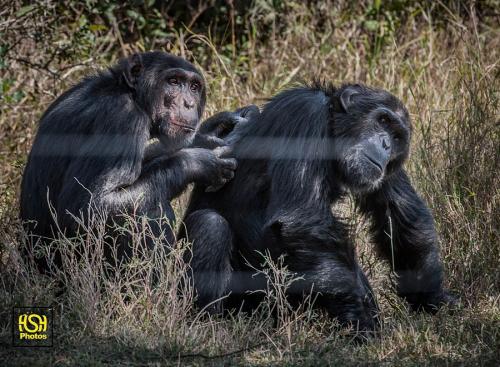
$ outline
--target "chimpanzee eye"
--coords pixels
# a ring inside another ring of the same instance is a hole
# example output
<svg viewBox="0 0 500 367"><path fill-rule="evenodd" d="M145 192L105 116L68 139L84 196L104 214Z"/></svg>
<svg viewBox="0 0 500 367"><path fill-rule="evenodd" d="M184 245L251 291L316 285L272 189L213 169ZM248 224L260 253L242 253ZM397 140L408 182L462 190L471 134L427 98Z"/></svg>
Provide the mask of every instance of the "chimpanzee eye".
<svg viewBox="0 0 500 367"><path fill-rule="evenodd" d="M399 142L404 139L404 135L400 132L396 132L398 131L394 132L393 131L392 138L394 142Z"/></svg>
<svg viewBox="0 0 500 367"><path fill-rule="evenodd" d="M388 116L384 115L380 117L379 121L382 125L386 125L390 123L390 118Z"/></svg>
<svg viewBox="0 0 500 367"><path fill-rule="evenodd" d="M196 82L192 82L194 83L191 83L190 88L193 92L197 92L200 88L200 84Z"/></svg>
<svg viewBox="0 0 500 367"><path fill-rule="evenodd" d="M172 85L178 85L179 83L177 78L173 77L172 77L168 79L168 83Z"/></svg>

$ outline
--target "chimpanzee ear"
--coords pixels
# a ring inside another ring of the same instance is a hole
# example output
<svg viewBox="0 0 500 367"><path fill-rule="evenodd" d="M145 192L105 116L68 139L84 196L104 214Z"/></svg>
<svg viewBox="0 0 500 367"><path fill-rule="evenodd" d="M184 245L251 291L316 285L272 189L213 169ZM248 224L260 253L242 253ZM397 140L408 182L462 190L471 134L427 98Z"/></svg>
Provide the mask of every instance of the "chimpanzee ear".
<svg viewBox="0 0 500 367"><path fill-rule="evenodd" d="M359 89L359 85L353 85L345 88L342 92L339 98L340 102L341 105L344 112L348 112L350 107L353 105L353 97L358 94L360 93L358 89Z"/></svg>
<svg viewBox="0 0 500 367"><path fill-rule="evenodd" d="M270 232L274 237L276 240L281 239L283 234L282 232L284 223L280 220L275 220L267 227Z"/></svg>
<svg viewBox="0 0 500 367"><path fill-rule="evenodd" d="M126 59L125 66L123 73L123 76L126 83L130 88L135 89L136 84L143 70L143 66L142 59L140 54L134 54Z"/></svg>

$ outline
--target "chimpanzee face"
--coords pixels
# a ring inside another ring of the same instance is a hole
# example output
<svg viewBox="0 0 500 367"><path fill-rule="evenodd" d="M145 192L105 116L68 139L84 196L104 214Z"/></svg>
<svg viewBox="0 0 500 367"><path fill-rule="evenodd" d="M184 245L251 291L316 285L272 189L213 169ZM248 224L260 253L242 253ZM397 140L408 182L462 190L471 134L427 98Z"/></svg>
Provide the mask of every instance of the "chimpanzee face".
<svg viewBox="0 0 500 367"><path fill-rule="evenodd" d="M358 192L367 192L377 189L386 177L400 167L408 155L411 132L411 127L408 112L401 102L395 97L386 91L373 89L358 85L351 85L342 88L339 92L339 109L334 112L333 125L333 153L335 164L343 182L349 189Z"/></svg>
<svg viewBox="0 0 500 367"><path fill-rule="evenodd" d="M187 135L194 135L199 123L201 116L201 110L200 108L204 83L200 75L196 72L186 70L179 68L174 68L166 70L160 74L160 79L158 82L158 93L160 99L154 109L156 119L159 123L159 134L168 136Z"/></svg>
<svg viewBox="0 0 500 367"><path fill-rule="evenodd" d="M131 80L129 84L135 89L137 102L141 105L151 118L151 136L157 138L170 148L180 148L188 144L193 138L198 127L205 104L205 84L201 75L192 64L180 58L164 53L144 53L140 59L130 58L127 67L128 73L126 80Z"/></svg>

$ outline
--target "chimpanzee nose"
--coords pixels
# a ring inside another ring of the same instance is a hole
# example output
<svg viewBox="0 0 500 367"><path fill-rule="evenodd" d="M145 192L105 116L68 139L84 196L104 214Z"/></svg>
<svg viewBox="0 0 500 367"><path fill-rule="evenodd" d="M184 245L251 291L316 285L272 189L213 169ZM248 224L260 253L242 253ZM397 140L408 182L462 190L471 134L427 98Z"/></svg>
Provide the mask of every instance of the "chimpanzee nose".
<svg viewBox="0 0 500 367"><path fill-rule="evenodd" d="M389 161L391 153L390 143L388 135L384 133L380 133L367 139L362 145L362 152L366 159L374 165L379 168L381 172L384 172L385 168Z"/></svg>
<svg viewBox="0 0 500 367"><path fill-rule="evenodd" d="M391 147L387 137L381 137L381 139L382 147L386 150L390 150Z"/></svg>
<svg viewBox="0 0 500 367"><path fill-rule="evenodd" d="M185 108L190 109L194 107L195 106L195 102L194 100L190 100L184 99L184 104Z"/></svg>

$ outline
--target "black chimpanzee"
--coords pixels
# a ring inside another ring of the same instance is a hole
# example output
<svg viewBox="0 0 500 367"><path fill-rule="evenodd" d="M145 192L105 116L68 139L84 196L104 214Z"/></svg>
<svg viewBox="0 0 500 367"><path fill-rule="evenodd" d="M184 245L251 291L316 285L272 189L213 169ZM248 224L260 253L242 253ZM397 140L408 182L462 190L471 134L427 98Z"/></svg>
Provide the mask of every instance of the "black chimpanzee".
<svg viewBox="0 0 500 367"><path fill-rule="evenodd" d="M402 165L408 154L411 130L408 112L400 101L388 92L359 85L329 86L316 84L282 92L268 102L260 115L254 113L248 122L237 126L228 138L233 142L232 153L240 165L233 180L217 192L207 193L203 188L195 187L184 221L186 229L180 233L194 243L191 262L193 280L199 303L217 313L221 308L255 306L255 293L247 293L263 287L254 270L262 268L262 254L268 252L274 260L284 254L284 264L303 279L293 283L289 291L290 300L299 302L305 293L313 292L316 304L344 324L353 324L361 330L373 330L377 324L377 307L369 284L357 261L345 224L333 216L331 206L349 191L355 196L361 212L371 217L373 238L381 255L390 261L397 275L397 291L416 309L430 309L454 300L442 287L443 277L436 234L431 213L413 188Z"/></svg>
<svg viewBox="0 0 500 367"><path fill-rule="evenodd" d="M43 115L23 176L21 192L21 217L31 235L42 238L54 238L55 227L49 204L52 206L60 228L70 237L77 233L77 223L69 213L78 216L92 204L95 208L104 210L116 219L122 212L148 216L154 227L160 217L165 216L172 222L175 215L169 202L185 189L189 183L220 186L233 177L236 164L234 159L220 157L222 149L210 150L222 144L216 135L221 128L237 122L240 118L238 113L223 113L213 117L199 129L199 123L205 104L206 94L204 81L200 73L192 64L181 58L162 52L146 52L123 59L110 69L86 78L60 96ZM42 258L38 263L43 270L48 266ZM122 255L127 255L127 245L121 248ZM150 144L151 138L158 138L160 143Z"/></svg>

